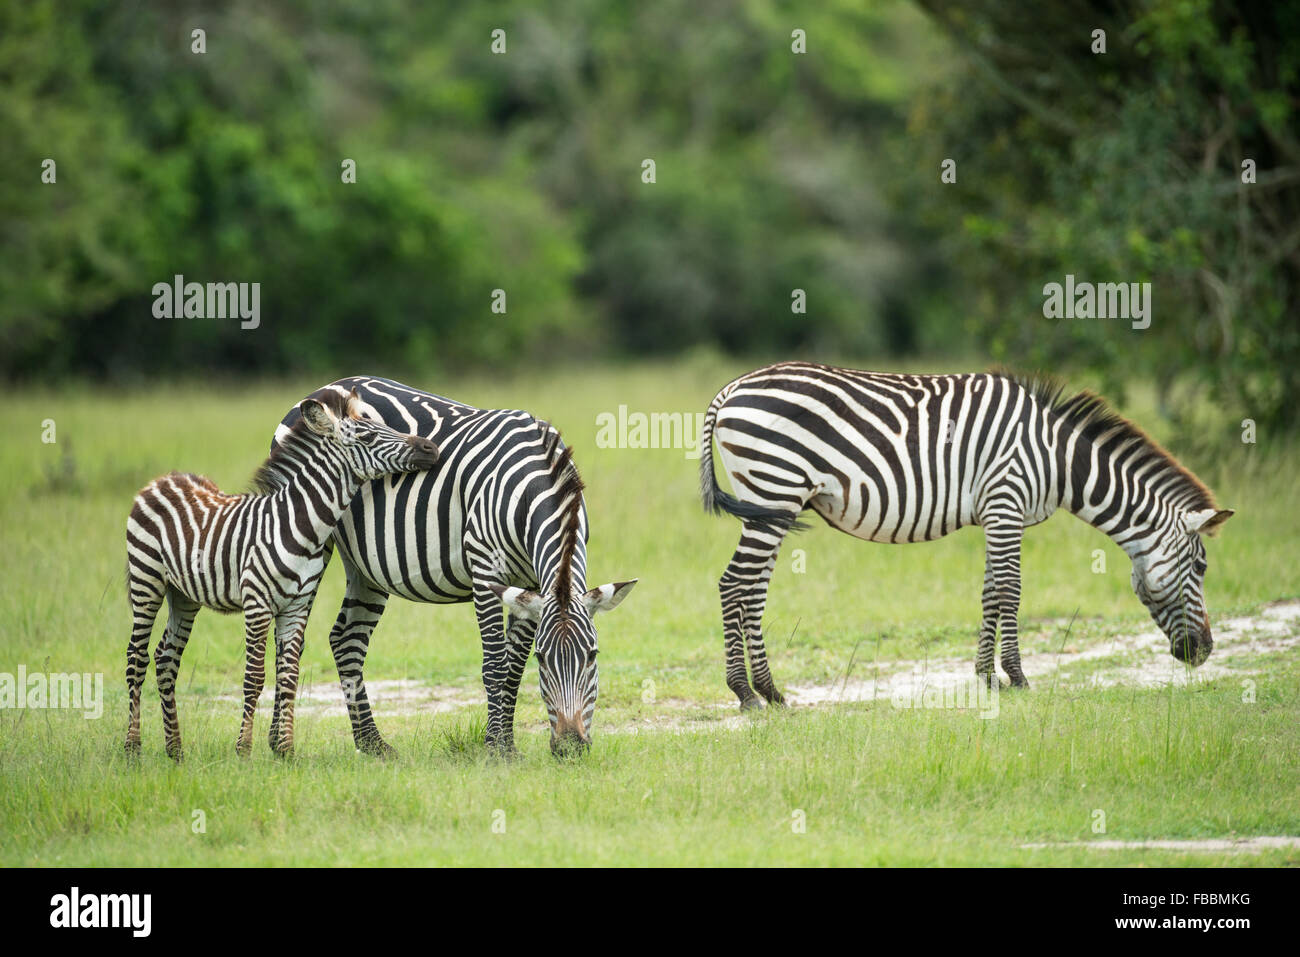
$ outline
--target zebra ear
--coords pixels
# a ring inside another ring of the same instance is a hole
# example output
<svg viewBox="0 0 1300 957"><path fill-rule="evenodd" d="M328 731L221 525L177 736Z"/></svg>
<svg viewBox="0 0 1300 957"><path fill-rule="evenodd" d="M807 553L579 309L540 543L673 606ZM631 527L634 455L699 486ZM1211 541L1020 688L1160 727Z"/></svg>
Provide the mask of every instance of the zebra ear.
<svg viewBox="0 0 1300 957"><path fill-rule="evenodd" d="M1189 533L1198 533L1202 535L1211 536L1215 535L1223 523L1235 513L1232 509L1219 510L1211 509L1206 509L1187 513L1183 517L1184 526Z"/></svg>
<svg viewBox="0 0 1300 957"><path fill-rule="evenodd" d="M598 612L611 610L618 606L636 584L638 579L627 581L609 583L590 590L582 596L582 601L589 614L593 615Z"/></svg>
<svg viewBox="0 0 1300 957"><path fill-rule="evenodd" d="M332 412L319 401L309 398L303 400L300 404L300 412L308 428L319 435L327 436L335 433L336 421Z"/></svg>
<svg viewBox="0 0 1300 957"><path fill-rule="evenodd" d="M536 619L540 617L544 602L541 596L535 592L521 588L489 583L488 588L497 595L510 611L514 615L522 619Z"/></svg>

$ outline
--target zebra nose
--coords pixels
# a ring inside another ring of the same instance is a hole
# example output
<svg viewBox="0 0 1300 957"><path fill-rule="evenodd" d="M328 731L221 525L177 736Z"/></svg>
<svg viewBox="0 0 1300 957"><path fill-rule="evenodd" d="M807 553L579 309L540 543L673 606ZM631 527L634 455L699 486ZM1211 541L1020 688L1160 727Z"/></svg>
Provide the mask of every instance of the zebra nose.
<svg viewBox="0 0 1300 957"><path fill-rule="evenodd" d="M439 450L437 445L430 440L417 436L409 436L407 442L416 450L417 456L426 467L436 464L439 458Z"/></svg>
<svg viewBox="0 0 1300 957"><path fill-rule="evenodd" d="M1194 658L1193 663L1198 666L1208 659L1213 649L1213 641L1212 632L1207 618L1205 627L1198 644Z"/></svg>
<svg viewBox="0 0 1300 957"><path fill-rule="evenodd" d="M554 753L558 754L568 751L585 751L590 747L591 739L583 725L582 715L568 716L559 714L551 738L551 748Z"/></svg>

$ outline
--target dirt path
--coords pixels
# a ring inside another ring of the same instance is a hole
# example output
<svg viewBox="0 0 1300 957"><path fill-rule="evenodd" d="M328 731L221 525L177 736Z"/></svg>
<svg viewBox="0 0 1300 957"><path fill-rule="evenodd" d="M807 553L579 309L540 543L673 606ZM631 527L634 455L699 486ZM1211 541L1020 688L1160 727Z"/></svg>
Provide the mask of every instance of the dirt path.
<svg viewBox="0 0 1300 957"><path fill-rule="evenodd" d="M1215 653L1198 669L1190 669L1171 657L1167 640L1154 627L1075 650L1024 655L1023 668L1035 688L1047 685L1152 687L1199 682L1228 676L1247 678L1262 670L1252 661L1263 655L1297 648L1300 643L1300 601L1284 601L1267 606L1256 615L1221 619L1215 624ZM973 644L969 655L923 661L900 660L858 665L858 674L820 684L796 683L785 687L786 700L794 707L817 707L840 702L919 697L926 693L973 689ZM413 679L367 681L368 693L376 716L448 713L483 705L486 700L481 688L429 684ZM655 702L654 714L615 726L602 722L602 733L672 732L745 726L729 694L722 694L710 702L665 698ZM306 684L300 691L298 709L323 716L346 714L337 681ZM238 695L222 695L217 700L238 701ZM263 705L271 704L270 689L263 693Z"/></svg>
<svg viewBox="0 0 1300 957"><path fill-rule="evenodd" d="M366 681L367 694L375 716L448 713L486 703L486 697L481 689L471 690L454 686L436 686L414 679L381 679ZM307 684L300 687L295 710L323 716L346 716L346 708L338 681ZM273 691L267 687L259 700L259 708L273 705ZM218 695L216 701L242 701L242 695Z"/></svg>
<svg viewBox="0 0 1300 957"><path fill-rule="evenodd" d="M1217 838L1184 840L1160 839L1137 841L1103 840L1084 842L1033 843L1020 845L1022 849L1030 850L1072 848L1085 848L1098 851L1144 849L1172 850L1196 853L1258 853L1266 850L1285 849L1300 849L1300 837L1288 836L1263 836L1247 838Z"/></svg>
<svg viewBox="0 0 1300 957"><path fill-rule="evenodd" d="M1220 619L1214 628L1215 646L1212 656L1198 669L1189 668L1170 656L1168 639L1155 628L1105 641L1081 650L1026 654L1021 663L1032 687L1056 681L1065 685L1145 687L1163 687L1172 682L1181 685L1230 676L1248 677L1259 671L1248 659L1300 646L1300 601L1275 602L1254 616ZM974 647L968 657L882 663L877 674L874 664L866 667L872 674L822 685L790 685L786 690L787 699L796 706L813 706L840 701L855 701L920 695L927 689L955 689L973 682Z"/></svg>

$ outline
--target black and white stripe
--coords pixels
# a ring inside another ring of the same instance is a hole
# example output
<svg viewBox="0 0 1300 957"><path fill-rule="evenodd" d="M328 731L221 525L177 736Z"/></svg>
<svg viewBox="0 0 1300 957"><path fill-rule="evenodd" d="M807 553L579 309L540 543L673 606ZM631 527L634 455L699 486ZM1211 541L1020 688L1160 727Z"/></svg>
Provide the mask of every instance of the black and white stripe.
<svg viewBox="0 0 1300 957"><path fill-rule="evenodd" d="M523 669L535 645L543 699L550 719L552 749L588 745L597 693L597 638L591 615L619 604L636 581L617 582L588 590L585 583L588 529L581 480L556 430L521 410L483 410L380 378L358 377L340 380L312 394L317 397L355 390L368 417L433 440L441 451L438 470L404 479L383 479L365 484L337 526L334 539L347 573L347 592L330 638L358 748L375 754L391 751L375 725L362 675L370 638L390 595L436 604L473 601L483 644L482 676L488 699L487 744L495 749L513 751L514 710ZM277 444L297 419L296 409L286 416L276 437ZM508 626L503 619L502 602L510 611Z"/></svg>
<svg viewBox="0 0 1300 957"><path fill-rule="evenodd" d="M130 704L126 748L130 754L140 749L140 691L148 666L148 642L164 596L169 606L168 624L154 654L162 706L167 754L179 761L182 751L174 691L181 658L198 610L204 606L224 612L244 611L246 646L243 719L237 749L243 755L249 753L256 704L265 678L265 642L272 620L275 624L278 687L269 743L278 754L289 754L293 747L292 714L304 628L326 559L325 547L337 521L363 482L391 473L430 468L439 461L435 443L357 418L356 399L344 393L302 403L299 424L288 433L254 480L260 491L243 495L225 495L207 478L174 472L153 481L136 496L127 524L127 585L133 620L125 670Z"/></svg>
<svg viewBox="0 0 1300 957"><path fill-rule="evenodd" d="M758 370L725 385L708 407L701 442L702 499L707 510L739 516L743 523L740 543L719 584L723 611L727 682L746 708L761 705L754 689L769 702L782 703L766 660L761 624L768 584L782 539L805 508L813 510L833 527L869 541L899 543L933 540L967 525L981 525L986 535L986 564L976 673L993 680L995 640L1001 633L1001 662L1013 685L1027 686L1018 655L1017 624L1020 594L1020 549L1023 530L1064 507L1115 539L1133 561L1133 588L1167 636L1175 657L1199 665L1211 652L1212 638L1203 596L1206 551L1200 535L1213 533L1233 512L1217 508L1209 491L1160 447L1089 392L1063 398L1058 385L1001 374L889 375L790 361ZM713 466L713 438L736 495L719 489ZM746 677L746 651L754 684Z"/></svg>

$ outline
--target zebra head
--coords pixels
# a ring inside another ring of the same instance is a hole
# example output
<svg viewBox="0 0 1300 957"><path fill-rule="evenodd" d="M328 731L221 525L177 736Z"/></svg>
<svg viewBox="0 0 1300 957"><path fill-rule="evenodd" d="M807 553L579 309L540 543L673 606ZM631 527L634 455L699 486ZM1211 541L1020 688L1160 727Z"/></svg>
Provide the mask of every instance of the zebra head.
<svg viewBox="0 0 1300 957"><path fill-rule="evenodd" d="M383 424L363 417L357 393L354 389L347 399L337 395L337 408L332 400L335 394L328 394L323 401L315 398L304 399L300 404L299 409L306 427L340 452L343 460L360 481L369 481L394 473L418 471L434 467L439 459L439 451L435 443L419 436L400 433Z"/></svg>
<svg viewBox="0 0 1300 957"><path fill-rule="evenodd" d="M580 594L574 593L567 602L555 593L543 596L534 591L497 585L490 586L516 618L537 622L534 649L539 668L540 685L551 728L550 750L557 755L573 750L585 751L591 744L591 723L597 697L598 681L597 658L597 634L592 620L595 613L617 607L636 583L635 579L606 584Z"/></svg>
<svg viewBox="0 0 1300 957"><path fill-rule="evenodd" d="M1211 629L1204 598L1203 585L1207 564L1202 535L1211 535L1235 512L1208 508L1182 513L1171 522L1152 550L1134 558L1132 580L1134 591L1170 641L1171 654L1179 660L1197 667L1208 658L1213 648Z"/></svg>

